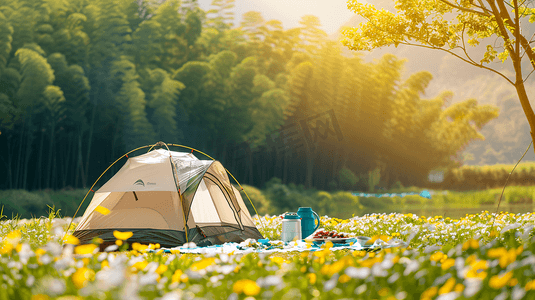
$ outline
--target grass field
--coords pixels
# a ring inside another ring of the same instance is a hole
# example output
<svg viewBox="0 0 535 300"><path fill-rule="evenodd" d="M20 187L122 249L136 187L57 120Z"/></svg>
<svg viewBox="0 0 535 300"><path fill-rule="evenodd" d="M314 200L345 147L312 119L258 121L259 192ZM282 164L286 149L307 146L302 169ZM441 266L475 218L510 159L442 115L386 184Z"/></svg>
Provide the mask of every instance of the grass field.
<svg viewBox="0 0 535 300"><path fill-rule="evenodd" d="M96 245L76 245L76 239L68 237L69 246L61 247L60 241L70 220L57 217L53 210L47 218L28 220L3 220L0 224L0 299L213 299L481 299L527 299L535 297L535 242L533 238L535 213L516 214L504 213L495 215L486 211L456 219L439 216L420 216L413 214L374 214L346 219L322 217L322 227L356 236L363 235L386 240L395 238L408 242L410 246L404 249L394 248L373 252L338 250L327 245L321 251L278 254L221 254L209 256L175 253L148 253L145 246L135 245L135 250L110 253L98 253ZM265 227L260 226L259 217L254 218L261 232L272 240L278 239L281 227L280 216L266 216L261 218ZM118 233L119 244L128 242L128 233Z"/></svg>

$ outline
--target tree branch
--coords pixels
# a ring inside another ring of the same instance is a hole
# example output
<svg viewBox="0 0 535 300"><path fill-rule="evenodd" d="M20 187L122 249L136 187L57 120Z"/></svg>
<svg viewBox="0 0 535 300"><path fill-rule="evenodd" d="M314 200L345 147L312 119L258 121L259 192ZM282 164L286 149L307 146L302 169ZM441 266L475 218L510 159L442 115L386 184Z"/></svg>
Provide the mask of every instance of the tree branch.
<svg viewBox="0 0 535 300"><path fill-rule="evenodd" d="M531 71L526 77L523 81L525 83L532 73L535 72L535 69Z"/></svg>
<svg viewBox="0 0 535 300"><path fill-rule="evenodd" d="M504 19L505 21L509 19L511 19L505 10L505 16L503 16L494 3L494 0L487 0L487 1L491 7L500 31L504 40L504 45L510 53L512 55L510 56L515 55L514 49L511 47L509 35L504 23ZM497 0L499 6L501 0Z"/></svg>
<svg viewBox="0 0 535 300"><path fill-rule="evenodd" d="M472 64L477 65L478 65L470 56L467 52L466 49L464 37L464 32L466 25L467 24L463 24L463 29L461 33L461 38L463 46L461 48L463 51L465 55Z"/></svg>
<svg viewBox="0 0 535 300"><path fill-rule="evenodd" d="M457 5L450 2L446 0L438 0L441 2L453 8L466 12L480 15L488 17L491 15L485 12L481 12L463 7Z"/></svg>
<svg viewBox="0 0 535 300"><path fill-rule="evenodd" d="M518 0L513 0L514 5L515 21L515 30L516 36L520 36L519 19L519 13ZM520 40L517 38L515 38L515 50L518 55L520 54Z"/></svg>
<svg viewBox="0 0 535 300"><path fill-rule="evenodd" d="M475 6L479 8L490 16L491 14L492 16L492 11L485 7L484 2L483 4L483 0L476 0L478 1L480 5L479 6Z"/></svg>
<svg viewBox="0 0 535 300"><path fill-rule="evenodd" d="M522 47L525 51L528 56L528 57L533 68L535 69L535 54L529 44L529 43L525 37L518 32L514 35L520 42ZM499 12L496 8L496 13L495 13L497 17L499 16L501 17L500 21L504 21L511 27L512 27L516 28L515 24L511 21L511 19L508 14L505 6L502 1L497 1L499 8L500 6L500 10ZM498 21L499 17L495 19ZM486 0L490 2L491 0Z"/></svg>
<svg viewBox="0 0 535 300"><path fill-rule="evenodd" d="M400 44L419 47L436 50L440 50L448 53L460 59L465 62L474 66L488 70L502 77L503 78L509 83L514 86L514 84L510 79L500 72L491 68L485 66L481 64L474 63L455 53L447 49L437 47L433 47L425 45L419 44L415 44L407 42L400 42Z"/></svg>

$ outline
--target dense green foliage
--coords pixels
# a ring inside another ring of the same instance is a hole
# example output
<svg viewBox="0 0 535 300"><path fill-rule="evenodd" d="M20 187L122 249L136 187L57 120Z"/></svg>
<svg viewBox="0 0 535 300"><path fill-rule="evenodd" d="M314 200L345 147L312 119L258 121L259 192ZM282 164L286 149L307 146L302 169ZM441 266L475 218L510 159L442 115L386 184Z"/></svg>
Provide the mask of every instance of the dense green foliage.
<svg viewBox="0 0 535 300"><path fill-rule="evenodd" d="M438 167L450 167L459 163L459 153L471 140L484 138L479 132L483 125L497 116L497 108L487 105L479 105L472 99L448 106L449 93L445 92L434 99L422 99L432 76L426 71L403 77L403 61L389 54L374 63L365 63L358 54L348 57L342 55L339 44L327 40L325 33L319 29L319 19L313 16L303 16L299 27L285 30L277 20L266 20L257 12L246 12L240 27L233 27L232 1L213 1L213 10L203 12L194 1L108 0L85 1L7 0L0 4L0 163L4 172L0 172L0 189L58 189L66 187L87 187L114 161L126 151L162 140L168 143L184 144L204 151L219 160L243 182L260 187L271 178L278 177L286 184L291 183L330 190L359 188L373 190L375 186L364 180L372 170L386 187L399 181L405 186L421 184L429 171ZM101 180L100 185L121 166L119 162Z"/></svg>
<svg viewBox="0 0 535 300"><path fill-rule="evenodd" d="M434 183L428 184L429 187L436 188L461 191L474 190L483 190L491 188L503 188L507 181L507 186L517 185L518 186L532 186L535 178L535 164L531 163L521 163L513 171L514 165L473 166L464 166L448 170L444 174L444 181L439 183Z"/></svg>
<svg viewBox="0 0 535 300"><path fill-rule="evenodd" d="M375 213L413 213L423 215L440 215L452 217L464 216L468 212L477 213L483 210L496 211L502 191L501 187L487 190L455 191L434 191L431 199L424 198L418 195L410 195L403 197L359 197L345 191L337 191L331 192L323 190L307 189L302 185L288 184L282 184L280 179L274 178L266 183L264 188L260 189L247 185L243 185L242 197L251 215L277 215L289 211L296 212L299 207L310 207L319 214L340 218L348 218L361 215ZM62 216L72 217L88 190L78 190L39 191L11 190L0 191L0 205L5 216L27 218L45 216L51 206L59 210ZM535 186L508 186L505 191L500 204L500 211L520 212L534 210ZM385 191L377 191L377 193L400 193L413 192L420 193L421 188L413 187L401 188ZM91 199L91 192L76 215L81 217ZM250 198L255 207L254 209L246 196Z"/></svg>

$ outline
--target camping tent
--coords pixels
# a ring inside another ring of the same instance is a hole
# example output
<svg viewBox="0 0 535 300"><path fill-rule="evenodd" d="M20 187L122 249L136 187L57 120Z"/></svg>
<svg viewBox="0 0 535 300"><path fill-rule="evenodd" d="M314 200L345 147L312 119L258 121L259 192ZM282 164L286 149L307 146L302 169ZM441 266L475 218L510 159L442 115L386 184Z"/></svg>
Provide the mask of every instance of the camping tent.
<svg viewBox="0 0 535 300"><path fill-rule="evenodd" d="M96 191L80 222L73 233L82 243L89 243L95 236L103 239L105 246L115 242L113 231L132 232L133 236L128 239L129 243L137 242L142 244L157 243L164 247L173 247L189 242L194 242L200 245L221 244L227 242L240 242L248 238L259 239L263 238L255 226L239 192L230 182L225 169L220 162L212 160L200 160L190 153L176 152L162 149L158 149L135 157L130 157L125 164L112 178Z"/></svg>

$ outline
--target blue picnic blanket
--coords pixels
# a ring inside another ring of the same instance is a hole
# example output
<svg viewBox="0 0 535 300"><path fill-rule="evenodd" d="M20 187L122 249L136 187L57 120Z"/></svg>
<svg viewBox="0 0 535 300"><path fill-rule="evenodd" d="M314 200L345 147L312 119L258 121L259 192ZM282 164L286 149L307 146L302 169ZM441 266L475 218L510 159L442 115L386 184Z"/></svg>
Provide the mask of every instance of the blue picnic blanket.
<svg viewBox="0 0 535 300"><path fill-rule="evenodd" d="M358 193L354 192L351 194L357 196L362 197L378 197L376 198L383 197L396 197L396 196L400 197L404 197L408 195L418 195L425 198L430 199L431 199L431 193L426 190L421 191L423 192L418 193L414 192L396 193L386 193L382 194L370 193L372 194L366 193Z"/></svg>
<svg viewBox="0 0 535 300"><path fill-rule="evenodd" d="M325 248L325 243L321 242L306 242L303 240L299 240L285 243L281 241L270 241L267 239L257 241L252 238L240 243L227 243L220 245L216 245L201 247L196 246L194 243L189 243L179 247L150 250L150 252L157 252L162 250L166 253L191 253L208 255L223 254L258 253L264 253L285 252L296 251L300 252L307 251L317 251ZM347 249L351 250L374 251L378 251L385 248L398 247L407 247L409 244L398 239L393 239L386 242L378 238L372 245L360 245L356 238L347 240L345 243L333 243L331 249L336 250Z"/></svg>

